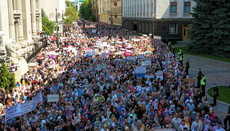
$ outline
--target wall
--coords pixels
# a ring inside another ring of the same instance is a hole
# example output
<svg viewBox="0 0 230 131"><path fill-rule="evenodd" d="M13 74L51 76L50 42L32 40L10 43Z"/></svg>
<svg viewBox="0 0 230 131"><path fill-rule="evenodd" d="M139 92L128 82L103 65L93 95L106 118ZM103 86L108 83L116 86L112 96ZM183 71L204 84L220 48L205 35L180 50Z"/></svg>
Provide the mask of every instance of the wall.
<svg viewBox="0 0 230 131"><path fill-rule="evenodd" d="M7 1L9 0L1 0L0 5L0 10L1 20L0 22L1 26L1 30L6 34L2 36L2 44L3 48L8 42L9 44L9 26L5 26L10 24L9 23L8 18L9 20L8 11L8 5Z"/></svg>
<svg viewBox="0 0 230 131"><path fill-rule="evenodd" d="M58 21L61 21L62 19L63 10L65 13L65 0L41 0L41 4L42 2L41 6L44 10L49 19L49 20L54 21L56 21L56 7L58 11L58 13L60 13L61 14L59 18L58 17Z"/></svg>

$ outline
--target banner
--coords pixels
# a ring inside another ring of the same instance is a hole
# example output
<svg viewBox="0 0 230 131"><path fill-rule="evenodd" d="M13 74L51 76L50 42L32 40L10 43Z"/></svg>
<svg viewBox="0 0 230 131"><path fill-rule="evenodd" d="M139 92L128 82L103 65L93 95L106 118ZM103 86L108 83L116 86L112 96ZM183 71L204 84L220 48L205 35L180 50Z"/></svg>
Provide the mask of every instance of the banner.
<svg viewBox="0 0 230 131"><path fill-rule="evenodd" d="M138 55L138 58L142 58L140 59L144 58L144 55Z"/></svg>
<svg viewBox="0 0 230 131"><path fill-rule="evenodd" d="M33 100L25 102L26 103L19 104L9 108L10 109L6 109L5 117L5 121L6 121L13 118L18 116L23 115L30 112L35 109L36 109L37 105L39 102L43 102L42 94L40 91L33 99Z"/></svg>
<svg viewBox="0 0 230 131"><path fill-rule="evenodd" d="M161 78L159 79L163 80L163 71L157 71L156 75L156 79Z"/></svg>
<svg viewBox="0 0 230 131"><path fill-rule="evenodd" d="M32 102L33 108L34 110L36 108L38 103L41 102L43 102L42 94L41 91L33 98L33 104Z"/></svg>
<svg viewBox="0 0 230 131"><path fill-rule="evenodd" d="M47 102L58 102L59 100L59 96L56 94L52 95L47 95Z"/></svg>

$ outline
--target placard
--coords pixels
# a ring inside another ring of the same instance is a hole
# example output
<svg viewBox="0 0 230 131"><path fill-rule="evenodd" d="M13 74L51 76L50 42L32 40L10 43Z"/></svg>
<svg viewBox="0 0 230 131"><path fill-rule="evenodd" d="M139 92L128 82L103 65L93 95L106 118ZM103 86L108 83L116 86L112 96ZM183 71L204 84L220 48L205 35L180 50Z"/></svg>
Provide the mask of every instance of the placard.
<svg viewBox="0 0 230 131"><path fill-rule="evenodd" d="M87 56L92 56L92 50L85 50L86 57Z"/></svg>
<svg viewBox="0 0 230 131"><path fill-rule="evenodd" d="M144 58L144 55L138 55L138 58L142 58L140 59Z"/></svg>
<svg viewBox="0 0 230 131"><path fill-rule="evenodd" d="M102 52L101 54L101 58L106 58L106 52Z"/></svg>
<svg viewBox="0 0 230 131"><path fill-rule="evenodd" d="M142 65L145 66L151 66L151 61L146 61L142 62Z"/></svg>
<svg viewBox="0 0 230 131"><path fill-rule="evenodd" d="M145 74L146 72L146 67L142 66L136 66L135 73L138 74Z"/></svg>
<svg viewBox="0 0 230 131"><path fill-rule="evenodd" d="M58 102L59 100L59 96L56 94L52 95L47 95L47 102Z"/></svg>
<svg viewBox="0 0 230 131"><path fill-rule="evenodd" d="M98 30L94 29L93 28L92 33L96 33L97 31Z"/></svg>
<svg viewBox="0 0 230 131"><path fill-rule="evenodd" d="M128 60L136 60L136 57L132 56L128 56L127 59Z"/></svg>

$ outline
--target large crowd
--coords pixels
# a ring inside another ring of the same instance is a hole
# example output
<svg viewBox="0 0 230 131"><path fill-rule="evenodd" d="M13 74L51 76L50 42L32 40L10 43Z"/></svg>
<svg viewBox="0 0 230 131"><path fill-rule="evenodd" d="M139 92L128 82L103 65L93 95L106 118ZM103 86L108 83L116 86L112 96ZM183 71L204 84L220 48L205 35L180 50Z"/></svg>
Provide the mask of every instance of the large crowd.
<svg viewBox="0 0 230 131"><path fill-rule="evenodd" d="M171 51L168 45L159 40L152 40L150 36L146 35L139 35L132 31L124 30L119 27L112 26L101 23L94 25L87 22L78 21L78 24L73 25L60 40L59 47L55 44L55 39L51 36L47 36L48 45L31 61L38 64L30 68L28 72L22 76L21 80L17 82L16 86L10 94L2 88L0 94L0 101L1 125L0 130L15 131L98 131L111 131L115 130L126 131L147 131L159 129L169 129L179 131L225 131L222 127L222 123L208 102L202 90L195 88L195 83L188 83L183 80L190 77L183 64L178 61L178 57ZM33 99L36 94L41 91L44 100L33 111L6 121L5 118L5 109L9 108L20 103L23 103ZM148 78L136 75L136 69L139 66L146 66L146 75L152 76ZM51 94L59 94L59 101L55 102L48 102L47 96ZM143 65L146 59L152 61L147 65ZM161 76L157 76L157 72L162 72Z"/></svg>

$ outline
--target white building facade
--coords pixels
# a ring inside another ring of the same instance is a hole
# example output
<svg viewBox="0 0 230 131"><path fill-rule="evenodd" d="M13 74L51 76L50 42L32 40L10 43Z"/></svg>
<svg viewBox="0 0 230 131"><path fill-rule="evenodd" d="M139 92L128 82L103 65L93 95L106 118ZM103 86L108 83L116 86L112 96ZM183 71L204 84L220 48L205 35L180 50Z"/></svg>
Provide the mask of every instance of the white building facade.
<svg viewBox="0 0 230 131"><path fill-rule="evenodd" d="M169 40L173 39L177 40L181 40L188 39L188 33L189 25L191 24L192 14L191 16L192 8L196 6L196 3L192 0L123 0L122 12L123 22L123 27L126 28L133 30L136 30L140 32L161 36L163 37L163 39Z"/></svg>
<svg viewBox="0 0 230 131"><path fill-rule="evenodd" d="M12 62L20 68L22 67L22 70L21 74L22 74L26 72L28 68L27 64L28 63L24 60L28 58L32 55L43 45L42 42L39 41L40 37L39 32L42 31L41 7L41 0L1 0L0 3L0 61L3 62L3 61L8 62Z"/></svg>
<svg viewBox="0 0 230 131"><path fill-rule="evenodd" d="M44 11L49 19L51 21L55 22L58 27L58 31L59 33L63 33L63 26L64 24L63 19L66 11L66 7L65 0L41 0L42 2L41 6ZM56 14L57 16L57 22L56 19Z"/></svg>

